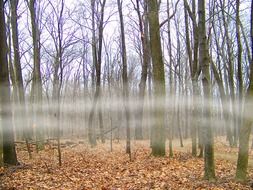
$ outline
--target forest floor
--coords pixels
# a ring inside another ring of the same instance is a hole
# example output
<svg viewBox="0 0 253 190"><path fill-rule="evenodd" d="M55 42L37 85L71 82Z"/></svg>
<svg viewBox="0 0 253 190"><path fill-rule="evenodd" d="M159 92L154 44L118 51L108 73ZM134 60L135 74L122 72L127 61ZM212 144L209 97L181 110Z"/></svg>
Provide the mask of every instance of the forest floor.
<svg viewBox="0 0 253 190"><path fill-rule="evenodd" d="M174 190L181 189L190 189L194 190L215 189L215 190L226 189L230 190L237 189L250 189L253 181L249 180L246 184L238 183L234 180L236 166L237 152L237 148L230 148L226 146L222 139L216 139L215 148L215 160L217 181L212 183L203 179L203 159L191 157L191 150L190 141L185 141L182 149L177 141L174 142L174 158L169 158L168 156L160 158L152 157L148 141L132 141L132 161L129 160L129 156L125 154L125 141L113 142L113 152L110 151L110 145L109 141L105 144L100 144L95 148L89 148L89 146L78 142L69 145L62 148L62 157L63 165L59 168L58 163L57 150L47 145L45 149L37 154L33 152L33 159L29 160L27 153L21 145L18 145L18 158L21 164L19 167L0 168L0 189L39 189L61 189L82 190L99 189L104 190L129 189L133 190L146 189L170 189ZM250 152L250 158L249 179L253 179L253 152Z"/></svg>

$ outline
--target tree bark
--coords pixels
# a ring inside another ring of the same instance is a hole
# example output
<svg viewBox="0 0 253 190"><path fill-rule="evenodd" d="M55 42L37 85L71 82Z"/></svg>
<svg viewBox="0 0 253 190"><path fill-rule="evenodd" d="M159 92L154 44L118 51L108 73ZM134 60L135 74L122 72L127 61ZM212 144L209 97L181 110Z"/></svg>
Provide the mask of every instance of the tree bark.
<svg viewBox="0 0 253 190"><path fill-rule="evenodd" d="M192 110L191 129L192 149L192 155L195 156L197 155L197 130L199 123L198 119L198 115L199 113L198 108L196 108L197 101L198 95L199 97L198 88L198 80L199 74L198 69L199 71L198 62L198 46L199 48L198 41L198 29L196 15L196 5L195 0L192 1L192 10L190 10L190 8L186 0L184 0L185 23L186 37L186 42L187 52L189 60L189 64L191 76L193 96L191 104ZM192 21L193 29L193 52L192 51L189 34L189 32L188 16L189 14Z"/></svg>
<svg viewBox="0 0 253 190"><path fill-rule="evenodd" d="M245 100L244 113L243 124L240 129L239 140L239 150L237 164L236 175L236 179L239 181L246 181L247 177L248 160L249 154L249 141L252 123L253 123L251 115L246 115L248 111L253 109L252 103L253 99L253 0L251 3L251 18L250 25L251 23L250 33L251 47L252 57L250 65L250 79L249 77L250 83L247 92Z"/></svg>
<svg viewBox="0 0 253 190"><path fill-rule="evenodd" d="M38 17L36 13L37 7L37 0L30 0L28 3L30 13L31 17L32 34L33 46L33 59L34 63L32 81L31 99L33 112L33 121L36 127L36 142L37 140L36 146L37 152L39 149L43 149L44 145L43 129L42 128L41 121L37 118L42 115L41 114L42 112L41 108L42 100L42 84L40 68L41 67L40 58L40 33L38 23Z"/></svg>
<svg viewBox="0 0 253 190"><path fill-rule="evenodd" d="M101 14L98 25L98 44L97 44L95 24L95 6L95 0L91 0L92 18L92 47L93 65L95 66L96 74L96 88L93 102L91 111L89 116L88 129L88 136L91 146L95 146L96 144L96 139L95 130L92 126L93 119L98 101L100 97L101 91L101 74L102 54L103 31L104 27L103 25L104 23L104 11L106 0L104 0L101 4L101 11L100 9ZM102 143L106 142L105 141L104 134L104 130L101 107L100 109L99 107L98 113L99 119L100 135Z"/></svg>
<svg viewBox="0 0 253 190"><path fill-rule="evenodd" d="M0 100L1 110L0 114L1 118L1 123L3 139L3 161L5 164L12 165L16 165L18 164L14 141L14 137L12 121L12 114L10 98L10 87L9 74L7 56L8 49L7 51L6 33L6 29L4 11L4 1L0 0L0 31L1 29L0 36L0 50L1 48L0 55Z"/></svg>
<svg viewBox="0 0 253 190"><path fill-rule="evenodd" d="M242 117L241 119L242 114L241 116L243 101L243 86L242 69L242 47L240 29L240 1L238 0L236 0L236 31L237 49L237 72L238 90L238 103L237 101L238 111L236 117L238 118L237 123L238 129L240 129L241 125Z"/></svg>
<svg viewBox="0 0 253 190"><path fill-rule="evenodd" d="M119 15L120 20L121 38L121 55L123 67L122 77L123 83L123 95L125 111L126 121L126 133L127 137L126 144L126 153L129 154L130 159L131 161L131 153L130 134L130 126L129 122L130 118L129 107L128 103L129 95L128 83L127 68L127 57L126 52L125 35L124 24L122 10L122 1L118 0L117 0Z"/></svg>
<svg viewBox="0 0 253 190"><path fill-rule="evenodd" d="M15 79L14 77L16 88L17 86L18 98L18 105L14 105L16 106L20 106L20 107L17 112L17 114L15 118L19 120L19 130L23 132L23 135L25 139L28 152L30 158L32 157L30 147L28 143L28 139L31 138L29 134L29 133L26 104L25 98L25 94L23 82L22 72L20 60L19 45L18 33L17 12L18 0L12 0L14 1L10 1L11 7L11 16L12 36L13 45L14 57L14 61Z"/></svg>
<svg viewBox="0 0 253 190"><path fill-rule="evenodd" d="M204 117L205 121L204 142L204 175L205 179L211 181L215 180L214 155L214 148L213 135L212 128L210 124L211 112L210 108L211 104L210 102L211 100L211 90L210 65L209 54L207 44L206 32L205 21L205 0L198 0L198 7L199 25L198 27L199 31L199 59L201 67L202 75L202 80L204 95Z"/></svg>
<svg viewBox="0 0 253 190"><path fill-rule="evenodd" d="M155 120L155 124L152 125L153 130L152 131L153 135L152 150L152 155L157 156L164 156L165 154L165 112L164 114L165 109L163 103L165 100L165 81L164 66L162 54L160 35L160 31L158 11L158 4L157 0L148 0L148 15L150 31L149 30L150 38L150 45L151 55L153 67L153 77L154 95L155 101L153 115L153 119Z"/></svg>
<svg viewBox="0 0 253 190"><path fill-rule="evenodd" d="M145 16L143 20L141 14L140 9L139 0L136 0L136 11L138 16L139 26L141 36L142 52L143 53L142 58L143 62L142 64L141 75L141 79L139 85L139 94L138 98L139 104L137 115L137 123L135 127L135 139L139 140L143 139L142 129L143 111L143 106L145 94L146 85L147 75L148 74L147 71L150 60L149 55L149 50L148 45L149 41L148 36L148 28L146 16ZM144 4L144 15L148 14L147 13L147 5L145 1Z"/></svg>

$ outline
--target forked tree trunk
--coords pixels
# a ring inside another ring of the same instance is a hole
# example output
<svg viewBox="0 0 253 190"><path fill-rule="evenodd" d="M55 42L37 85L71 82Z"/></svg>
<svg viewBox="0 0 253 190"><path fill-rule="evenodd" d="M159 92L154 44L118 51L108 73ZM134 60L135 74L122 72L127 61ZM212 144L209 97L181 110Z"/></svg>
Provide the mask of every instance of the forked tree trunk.
<svg viewBox="0 0 253 190"><path fill-rule="evenodd" d="M96 4L96 0L92 0L91 2L92 16L92 47L93 65L95 66L96 74L96 88L93 102L91 111L89 115L88 130L88 135L89 141L92 147L96 145L96 136L94 127L92 125L95 112L101 93L101 74L102 54L102 46L104 23L104 11L106 0L101 1L101 8L100 13L101 11L101 16L98 25L98 43L97 45L96 38L96 28L95 24L96 17L95 13ZM99 105L98 112L99 121L100 133L100 137L103 144L105 142L104 131L103 120L102 115L102 111Z"/></svg>
<svg viewBox="0 0 253 190"><path fill-rule="evenodd" d="M199 60L201 65L202 75L202 79L204 95L204 121L205 119L204 143L204 178L210 181L216 180L215 179L214 155L213 139L213 135L212 128L210 124L211 112L210 108L211 104L210 102L211 98L211 90L210 65L209 54L207 44L206 32L205 21L205 0L198 0L198 6L199 24L198 29L199 27Z"/></svg>
<svg viewBox="0 0 253 190"><path fill-rule="evenodd" d="M198 88L198 78L199 74L198 69L199 71L198 62L198 51L199 43L198 45L199 40L198 35L198 31L196 15L196 5L195 0L192 1L192 10L190 10L190 8L186 0L184 0L185 18L186 41L186 46L189 59L190 71L191 75L192 87L193 94L191 105L192 109L191 128L192 150L192 155L195 156L197 155L197 130L199 123L198 119L198 115L200 112L198 106L196 106L199 97ZM189 27L188 20L188 15L189 15L192 21L193 29L193 51L190 49L192 49L190 41ZM192 55L193 52L193 57Z"/></svg>

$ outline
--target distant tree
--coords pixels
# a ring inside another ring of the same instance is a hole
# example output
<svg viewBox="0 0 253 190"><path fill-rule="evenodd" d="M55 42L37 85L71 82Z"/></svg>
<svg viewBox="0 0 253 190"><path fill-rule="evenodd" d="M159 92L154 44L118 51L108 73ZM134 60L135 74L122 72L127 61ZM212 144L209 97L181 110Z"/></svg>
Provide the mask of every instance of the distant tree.
<svg viewBox="0 0 253 190"><path fill-rule="evenodd" d="M227 65L227 69L228 81L229 92L231 103L231 109L232 109L231 113L231 117L233 129L233 146L237 146L238 138L238 132L236 122L237 117L236 116L236 107L237 109L235 102L236 95L235 94L234 71L234 63L233 59L234 59L233 49L232 42L232 38L231 34L229 30L229 25L230 17L226 12L226 7L228 7L228 8L232 6L231 3L225 4L225 1L221 0L220 1L221 10L222 15L222 19L224 31L224 35L226 46L226 51L223 51L223 54L227 54L227 56L225 55L223 55L225 60L224 60Z"/></svg>
<svg viewBox="0 0 253 190"><path fill-rule="evenodd" d="M152 125L152 133L151 137L152 143L151 142L152 150L152 155L157 156L165 156L165 123L164 125L165 120L164 107L163 102L165 102L165 78L163 58L161 46L160 31L159 19L158 10L159 8L157 0L147 0L148 8L148 16L149 24L150 32L149 30L150 38L150 44L151 56L153 68L153 75L154 95L155 101L153 115L154 122Z"/></svg>
<svg viewBox="0 0 253 190"><path fill-rule="evenodd" d="M10 88L9 73L7 57L7 49L6 28L4 12L4 1L0 0L0 31L1 29L0 36L0 50L1 48L0 55L0 105L1 111L0 118L1 116L0 124L2 128L3 144L3 161L5 164L12 165L16 165L18 164L14 141L14 137L12 121L12 109L10 99Z"/></svg>
<svg viewBox="0 0 253 190"><path fill-rule="evenodd" d="M229 118L230 114L228 110L229 108L229 101L230 97L228 91L226 94L226 85L225 87L226 81L226 71L225 71L223 76L223 73L221 69L224 56L223 52L224 50L225 41L225 37L222 36L223 32L219 31L223 29L219 25L214 23L215 21L213 18L213 29L212 27L213 33L214 45L213 50L217 52L216 65L212 60L211 64L213 73L218 86L220 95L222 111L222 115L223 115L226 132L226 137L228 142L231 147L233 146L233 135L231 129L230 123L229 122ZM220 19L219 22L221 22ZM214 2L217 3L219 2ZM215 10L218 11L220 10Z"/></svg>

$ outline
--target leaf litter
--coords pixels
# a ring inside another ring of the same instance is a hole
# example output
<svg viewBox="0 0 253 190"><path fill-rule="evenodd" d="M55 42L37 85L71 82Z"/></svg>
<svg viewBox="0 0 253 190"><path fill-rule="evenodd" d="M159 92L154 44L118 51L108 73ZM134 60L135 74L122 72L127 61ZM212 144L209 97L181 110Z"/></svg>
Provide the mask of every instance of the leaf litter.
<svg viewBox="0 0 253 190"><path fill-rule="evenodd" d="M94 148L89 148L89 146L84 144L79 144L73 147L68 147L62 148L62 153L63 163L61 167L58 166L57 150L49 146L39 153L33 153L33 159L29 160L26 150L18 149L18 156L21 166L11 168L0 168L0 189L21 189L37 189L86 190L127 190L137 190L142 189L147 190L151 189L158 190L170 190L185 189L207 190L238 189L242 190L251 189L251 180L244 184L235 182L234 177L236 165L229 160L215 158L217 182L211 183L203 179L203 159L192 157L189 152L174 151L174 158L164 157L153 157L147 141L133 143L132 158L131 162L128 156L125 152L125 145L123 141L113 145L113 152L110 152L110 148L108 144L100 144ZM253 179L253 170L249 168L249 179Z"/></svg>

